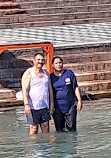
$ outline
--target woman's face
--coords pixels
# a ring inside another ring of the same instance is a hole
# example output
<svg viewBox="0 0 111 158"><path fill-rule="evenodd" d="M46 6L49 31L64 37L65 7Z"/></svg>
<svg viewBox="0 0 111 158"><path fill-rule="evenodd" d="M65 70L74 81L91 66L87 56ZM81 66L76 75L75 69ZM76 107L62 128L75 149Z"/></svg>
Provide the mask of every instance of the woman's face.
<svg viewBox="0 0 111 158"><path fill-rule="evenodd" d="M53 67L56 71L62 71L63 69L63 62L58 58L57 58L54 60Z"/></svg>

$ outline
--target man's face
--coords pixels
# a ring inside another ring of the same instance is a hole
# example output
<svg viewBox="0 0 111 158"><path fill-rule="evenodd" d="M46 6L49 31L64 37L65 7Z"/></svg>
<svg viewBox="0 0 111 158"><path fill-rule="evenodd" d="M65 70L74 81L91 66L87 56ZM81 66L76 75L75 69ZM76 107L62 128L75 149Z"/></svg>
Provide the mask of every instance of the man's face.
<svg viewBox="0 0 111 158"><path fill-rule="evenodd" d="M63 62L58 58L57 58L54 60L53 67L56 71L61 71L63 68Z"/></svg>
<svg viewBox="0 0 111 158"><path fill-rule="evenodd" d="M36 65L36 68L42 68L44 64L44 60L45 61L43 57L44 56L42 56L38 54L34 59L33 62L35 67Z"/></svg>

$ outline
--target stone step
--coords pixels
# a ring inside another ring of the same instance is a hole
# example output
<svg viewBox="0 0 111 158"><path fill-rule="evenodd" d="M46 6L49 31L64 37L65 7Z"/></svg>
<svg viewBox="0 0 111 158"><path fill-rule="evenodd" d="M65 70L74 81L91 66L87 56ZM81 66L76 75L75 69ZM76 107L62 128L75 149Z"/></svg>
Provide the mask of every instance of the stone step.
<svg viewBox="0 0 111 158"><path fill-rule="evenodd" d="M111 52L92 52L90 53L85 53L73 54L69 54L65 55L67 54L63 55L65 54L59 55L62 57L65 64L68 63L82 63L86 62L84 63L89 62L93 62L102 61L106 61L108 60L106 59L111 60Z"/></svg>
<svg viewBox="0 0 111 158"><path fill-rule="evenodd" d="M110 71L111 69L111 60L107 60L109 61L94 62L80 63L75 63L71 64L73 63L69 64L64 64L64 68L68 68L71 69L76 73L87 72L102 71Z"/></svg>
<svg viewBox="0 0 111 158"><path fill-rule="evenodd" d="M64 58L66 56L72 57L73 55L77 56L83 53L83 55L87 54L92 55L94 52L94 56L96 54L100 54L104 53L103 54L111 52L111 44L109 43L96 44L92 43L94 44L89 45L91 44L82 45L80 46L79 44L77 45L72 46L72 45L61 47L63 46L57 46L59 47L54 46L54 56L57 56L58 55ZM31 61L33 59L34 53L38 50L34 49L35 50L31 49L27 49L19 51L17 50L11 50L12 53L10 54L14 54L17 59L25 61L25 60L27 61ZM2 59L4 58L1 58L2 54L0 57L1 60ZM38 51L41 52L41 51L42 50ZM8 52L7 55L9 54ZM61 28L62 30L62 27ZM42 30L41 31L42 33ZM7 56L6 57L7 59Z"/></svg>
<svg viewBox="0 0 111 158"><path fill-rule="evenodd" d="M89 73L82 73L78 74L80 73L75 73L75 74L77 78L78 82L88 81L99 80L109 80L111 77L111 71L103 71L99 72L101 71L95 71L97 72ZM12 88L18 90L16 89L21 87L21 78L4 78L6 79L1 79L0 82L2 86L3 87Z"/></svg>
<svg viewBox="0 0 111 158"><path fill-rule="evenodd" d="M3 88L1 88L0 91L0 100L2 99L6 99L9 98L7 99L12 98L16 98L16 91L11 89Z"/></svg>
<svg viewBox="0 0 111 158"><path fill-rule="evenodd" d="M87 0L81 1L83 0L77 1L79 0L71 0L67 1L61 0L52 1L54 0L50 1L52 0L46 1L47 0L43 1L39 1L41 0L37 1L37 0L35 1L19 0L21 1L16 0L15 2L22 6L24 8L29 8L40 7L38 8L42 7L40 8L45 7L57 7L58 5L58 7L62 6L60 7L67 6L71 6L86 5L84 6L89 5L94 5L99 4L97 5L102 4L110 4L110 0L104 0L106 1L100 0L92 0L94 1Z"/></svg>
<svg viewBox="0 0 111 158"><path fill-rule="evenodd" d="M102 91L103 90L99 91L87 91L86 93L82 92L81 93L83 99L92 100L103 98L111 98L111 89L109 89Z"/></svg>
<svg viewBox="0 0 111 158"><path fill-rule="evenodd" d="M13 9L20 8L20 5L16 3L9 1L7 2L0 2L0 10L3 9Z"/></svg>
<svg viewBox="0 0 111 158"><path fill-rule="evenodd" d="M104 19L102 18L94 18L80 19L68 20L52 21L41 21L37 22L39 21L25 22L18 22L12 23L10 19L9 21L9 25L8 23L6 24L2 24L1 22L0 27L0 29L6 29L21 28L36 27L40 27L55 26L67 25L78 24L84 24L82 23L86 24L93 23L110 22L111 20L111 18L109 17L105 17Z"/></svg>
<svg viewBox="0 0 111 158"><path fill-rule="evenodd" d="M66 63L68 62L64 63L64 68L72 69L75 73L79 74L80 72L80 74L83 73L88 73L88 72L93 74L95 72L100 72L101 74L102 70L104 74L105 71L108 72L106 71L110 72L111 68L111 60L108 60L108 62L106 57L102 57L105 58L105 62L104 59L101 58L101 61L99 61L99 57L98 55L98 59L95 63L94 59L92 63L92 61L88 62L87 60L83 62L79 61L75 61L79 63L74 63L70 62L74 60L70 59L68 63ZM24 59L32 65L31 62L32 64L32 58L24 57L20 56L22 57L18 57L20 58L24 60ZM65 55L69 58L71 58L71 55ZM105 55L105 53L108 54L106 53L110 54L107 52L103 52L103 55ZM64 59L64 55L62 56L63 55L59 55ZM100 53L101 54L100 52L95 52L98 54ZM46 65L44 65L44 68L46 68Z"/></svg>
<svg viewBox="0 0 111 158"><path fill-rule="evenodd" d="M0 2L13 2L13 0L0 0Z"/></svg>
<svg viewBox="0 0 111 158"><path fill-rule="evenodd" d="M72 54L70 55L75 54L88 53L92 54L94 52L98 53L99 52L104 52L102 53L107 52L111 52L111 44L109 43L103 42L105 43L99 44L94 44L94 43L90 45L91 44L79 45L80 44L72 46L71 44L71 46L67 46L54 48L54 54L57 55L66 55L67 57L67 54Z"/></svg>
<svg viewBox="0 0 111 158"><path fill-rule="evenodd" d="M70 6L56 7L40 8L33 8L25 9L25 11L31 15L40 14L54 14L61 13L65 13L69 14L67 13L83 12L87 12L100 11L106 11L110 10L111 6L111 4L102 4L100 5L95 5L79 6ZM1 12L3 12L2 9Z"/></svg>
<svg viewBox="0 0 111 158"><path fill-rule="evenodd" d="M84 82L86 81L82 82L78 82L78 84L81 90L82 91L86 93L88 91L101 91L102 90L103 91L109 89L111 89L111 80L95 80L93 81L88 81Z"/></svg>
<svg viewBox="0 0 111 158"><path fill-rule="evenodd" d="M91 73L75 73L76 77L77 77L77 81L80 82L87 81L100 80L110 80L111 78L111 71L95 71Z"/></svg>
<svg viewBox="0 0 111 158"><path fill-rule="evenodd" d="M43 20L43 22L47 21L45 22L50 21L62 21L66 22L65 21L77 20L88 19L86 20L90 19L89 20L92 18L95 19L104 18L102 19L107 19L109 17L110 19L111 15L111 11L99 11L95 12L95 11L93 12L87 12L71 13L62 13L52 14L48 15L50 14L34 15L30 15L24 14L24 17L23 15L19 15L4 17L0 17L0 22L3 26L3 24L20 23L31 22L36 22L36 21L41 23Z"/></svg>
<svg viewBox="0 0 111 158"><path fill-rule="evenodd" d="M64 64L71 63L81 63L92 62L103 61L107 61L107 59L111 60L111 52L98 52L84 53L80 53L80 51L77 55L77 53L67 54L68 55L64 54L60 54L59 56L63 59ZM19 59L24 60L25 60L32 65L32 61L34 59L30 57L30 58L26 56L24 57L20 56L22 57L19 56Z"/></svg>
<svg viewBox="0 0 111 158"><path fill-rule="evenodd" d="M32 8L28 8L26 9L22 8L21 10L20 6L18 9L17 7L12 9L0 9L0 15L7 15L5 14L11 12L15 14L16 12L20 12L18 13L23 12L31 15L50 14L65 13L69 14L68 13L84 12L88 12L101 11L106 11L110 10L111 6L111 4L101 4L99 5L95 5L79 6L69 6L57 7L53 6L55 7L41 8L40 7L34 8L36 7Z"/></svg>
<svg viewBox="0 0 111 158"><path fill-rule="evenodd" d="M0 16L11 15L13 15L20 14L18 15L22 14L26 14L26 10L25 12L22 8L21 10L21 6L18 4L11 1L6 1L8 2L0 2Z"/></svg>
<svg viewBox="0 0 111 158"><path fill-rule="evenodd" d="M6 17L7 16L11 16L20 15L24 15L28 14L27 11L26 11L23 9L9 9L8 11L8 9L4 11L0 11L0 16Z"/></svg>
<svg viewBox="0 0 111 158"><path fill-rule="evenodd" d="M23 101L21 100L19 100L15 98L8 98L4 99L0 99L0 111L5 111L9 109L2 109L4 106L4 108L7 107L7 108L17 106L23 105Z"/></svg>

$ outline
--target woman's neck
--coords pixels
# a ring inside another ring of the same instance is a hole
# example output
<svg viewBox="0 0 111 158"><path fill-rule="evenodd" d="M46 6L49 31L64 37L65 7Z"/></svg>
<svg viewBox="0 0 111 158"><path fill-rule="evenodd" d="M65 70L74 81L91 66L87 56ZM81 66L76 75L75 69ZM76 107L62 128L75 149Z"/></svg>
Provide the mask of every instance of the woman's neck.
<svg viewBox="0 0 111 158"><path fill-rule="evenodd" d="M54 70L55 77L56 76L60 77L63 73L65 71L62 69L63 70L59 71Z"/></svg>

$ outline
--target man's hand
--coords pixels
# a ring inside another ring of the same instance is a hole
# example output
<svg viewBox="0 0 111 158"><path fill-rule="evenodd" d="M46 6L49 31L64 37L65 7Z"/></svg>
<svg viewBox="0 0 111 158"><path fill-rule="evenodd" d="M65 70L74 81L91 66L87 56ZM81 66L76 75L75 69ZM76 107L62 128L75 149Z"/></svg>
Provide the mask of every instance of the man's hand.
<svg viewBox="0 0 111 158"><path fill-rule="evenodd" d="M80 100L78 100L77 104L77 108L78 110L82 110L82 101Z"/></svg>
<svg viewBox="0 0 111 158"><path fill-rule="evenodd" d="M28 116L29 116L31 112L30 105L26 104L28 105L24 105L25 114Z"/></svg>
<svg viewBox="0 0 111 158"><path fill-rule="evenodd" d="M52 115L54 113L54 109L55 110L53 105L51 106L50 104L50 114Z"/></svg>

